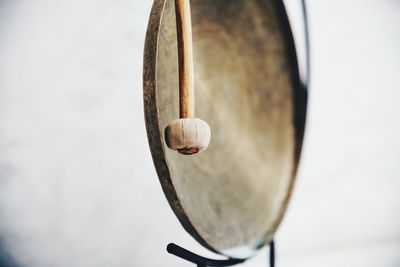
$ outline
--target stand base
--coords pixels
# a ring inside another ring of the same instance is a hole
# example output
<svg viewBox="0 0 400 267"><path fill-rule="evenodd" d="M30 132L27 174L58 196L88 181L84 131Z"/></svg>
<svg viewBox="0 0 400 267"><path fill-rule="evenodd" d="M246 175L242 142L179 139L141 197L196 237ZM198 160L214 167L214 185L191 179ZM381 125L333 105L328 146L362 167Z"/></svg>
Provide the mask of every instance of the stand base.
<svg viewBox="0 0 400 267"><path fill-rule="evenodd" d="M219 260L211 259L198 255L179 246L171 242L167 247L168 253L172 254L185 260L195 264L199 267L227 267L243 263L248 259L241 259L229 258L225 260ZM269 261L271 267L275 267L275 249L274 240L270 244Z"/></svg>

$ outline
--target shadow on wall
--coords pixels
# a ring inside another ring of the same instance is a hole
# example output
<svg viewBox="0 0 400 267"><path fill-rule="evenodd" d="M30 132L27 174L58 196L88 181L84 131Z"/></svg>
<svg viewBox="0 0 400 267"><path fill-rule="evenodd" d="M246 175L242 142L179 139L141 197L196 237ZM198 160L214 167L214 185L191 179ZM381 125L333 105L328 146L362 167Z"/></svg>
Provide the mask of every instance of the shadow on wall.
<svg viewBox="0 0 400 267"><path fill-rule="evenodd" d="M6 249L5 249L3 244L1 240L0 241L0 266L3 267L20 267L18 266L17 266L11 257L7 252L6 254Z"/></svg>

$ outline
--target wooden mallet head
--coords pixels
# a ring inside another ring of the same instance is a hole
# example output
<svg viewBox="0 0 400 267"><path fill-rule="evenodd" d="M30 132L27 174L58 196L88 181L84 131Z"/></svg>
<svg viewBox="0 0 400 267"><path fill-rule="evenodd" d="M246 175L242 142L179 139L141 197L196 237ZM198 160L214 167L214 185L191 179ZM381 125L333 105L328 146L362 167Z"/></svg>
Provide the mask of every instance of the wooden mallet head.
<svg viewBox="0 0 400 267"><path fill-rule="evenodd" d="M171 149L175 150L184 155L191 155L205 150L209 144L211 136L210 128L206 122L200 119L194 117L194 108L195 104L194 89L194 72L193 68L191 18L189 0L175 0L176 19L177 31L179 78L179 92L180 114L180 119L173 120L165 129L165 139L167 146Z"/></svg>

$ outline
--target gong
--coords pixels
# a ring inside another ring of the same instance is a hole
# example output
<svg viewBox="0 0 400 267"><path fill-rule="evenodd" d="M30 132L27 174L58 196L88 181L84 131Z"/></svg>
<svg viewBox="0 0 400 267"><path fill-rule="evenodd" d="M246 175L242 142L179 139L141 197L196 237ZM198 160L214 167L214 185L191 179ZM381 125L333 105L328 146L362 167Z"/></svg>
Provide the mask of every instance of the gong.
<svg viewBox="0 0 400 267"><path fill-rule="evenodd" d="M197 115L209 124L212 136L208 149L201 153L189 156L185 156L168 149L164 135L164 129L179 113L178 93L179 79L177 36L174 0L154 0L146 37L144 56L144 107L148 139L155 167L162 187L169 204L186 231L204 246L215 252L237 258L247 258L271 240L283 217L291 196L300 154L305 121L307 92L301 84L294 41L283 3L275 0L191 0L193 44L193 55L196 108Z"/></svg>

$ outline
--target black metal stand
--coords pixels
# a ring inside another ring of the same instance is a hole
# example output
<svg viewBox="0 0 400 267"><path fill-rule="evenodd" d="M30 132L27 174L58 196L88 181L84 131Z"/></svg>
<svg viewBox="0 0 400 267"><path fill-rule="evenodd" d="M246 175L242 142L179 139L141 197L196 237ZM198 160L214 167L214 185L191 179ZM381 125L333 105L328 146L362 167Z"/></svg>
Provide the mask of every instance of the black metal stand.
<svg viewBox="0 0 400 267"><path fill-rule="evenodd" d="M172 254L185 260L195 264L199 267L227 267L243 263L248 259L241 259L229 258L225 260L218 260L206 258L196 254L177 245L171 242L167 247L168 253ZM275 267L275 246L273 240L270 244L269 261L271 267Z"/></svg>

